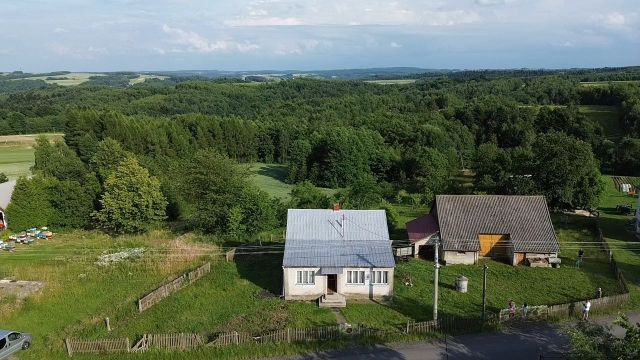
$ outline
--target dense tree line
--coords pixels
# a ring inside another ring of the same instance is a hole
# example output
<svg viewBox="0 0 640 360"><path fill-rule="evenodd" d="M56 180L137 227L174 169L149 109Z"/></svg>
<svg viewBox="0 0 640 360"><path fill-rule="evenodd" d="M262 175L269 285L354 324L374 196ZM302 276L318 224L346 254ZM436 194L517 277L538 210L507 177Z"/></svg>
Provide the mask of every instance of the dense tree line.
<svg viewBox="0 0 640 360"><path fill-rule="evenodd" d="M640 91L637 84L629 83L606 86L582 86L579 81L592 73L516 72L471 72L433 75L410 85L384 86L357 81L330 81L299 79L252 86L227 80L210 81L189 79L151 80L128 87L132 74L125 73L95 78L85 85L65 88L57 87L0 94L0 135L54 131L65 132L65 142L57 144L38 143L34 179L21 181L20 191L29 193L28 182L51 194L49 204L56 215L42 211L50 224L72 227L101 227L109 232L145 230L144 221L153 224L165 217L184 220L189 226L232 236L262 231L282 220L283 204L269 198L245 180L247 175L236 169L235 163L256 161L288 164L288 182L307 184L296 193L302 206L340 201L353 208L384 206L387 201L429 203L438 192L467 193L469 189L449 180L463 167L476 172L475 191L510 194L544 193L552 206L562 208L595 207L600 190L599 171L640 175ZM606 138L601 122L585 114L578 105L605 105L618 107L623 138ZM127 214L129 210L114 207L132 188L145 195L137 199L147 211L132 224L119 223L116 214ZM343 188L333 199L327 200L308 186ZM639 72L634 68L598 73L611 75L611 79ZM121 83L124 87L94 86L93 80ZM126 178L137 179L134 184L123 184Z"/></svg>

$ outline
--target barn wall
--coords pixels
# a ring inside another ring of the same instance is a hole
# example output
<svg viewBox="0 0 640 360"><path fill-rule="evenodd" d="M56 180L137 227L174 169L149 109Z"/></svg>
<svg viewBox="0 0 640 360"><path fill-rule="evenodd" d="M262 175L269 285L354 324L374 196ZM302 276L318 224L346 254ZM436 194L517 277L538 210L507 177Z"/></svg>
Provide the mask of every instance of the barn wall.
<svg viewBox="0 0 640 360"><path fill-rule="evenodd" d="M442 251L442 258L443 262L447 265L460 264L476 264L478 260L478 253L475 251L460 252L456 251Z"/></svg>

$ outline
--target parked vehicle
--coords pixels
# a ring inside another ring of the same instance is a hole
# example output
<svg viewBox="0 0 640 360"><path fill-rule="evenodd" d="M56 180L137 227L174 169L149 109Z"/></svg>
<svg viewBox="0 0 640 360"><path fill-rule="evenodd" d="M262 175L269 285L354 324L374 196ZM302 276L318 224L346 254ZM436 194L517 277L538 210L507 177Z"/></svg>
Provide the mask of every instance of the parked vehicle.
<svg viewBox="0 0 640 360"><path fill-rule="evenodd" d="M16 353L17 351L29 349L32 343L32 336L28 333L24 333L16 331L4 330L0 330L0 360L6 359L12 354Z"/></svg>
<svg viewBox="0 0 640 360"><path fill-rule="evenodd" d="M628 215L632 214L632 206L630 205L617 205L616 208L617 213L623 215Z"/></svg>

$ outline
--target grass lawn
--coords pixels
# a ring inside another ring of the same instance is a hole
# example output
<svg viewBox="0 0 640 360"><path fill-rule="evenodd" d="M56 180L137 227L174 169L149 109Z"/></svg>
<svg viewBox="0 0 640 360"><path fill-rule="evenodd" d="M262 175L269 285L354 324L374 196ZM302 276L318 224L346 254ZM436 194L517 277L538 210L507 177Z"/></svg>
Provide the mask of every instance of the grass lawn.
<svg viewBox="0 0 640 360"><path fill-rule="evenodd" d="M631 298L633 308L640 308L640 244L632 233L626 230L626 225L633 218L630 216L620 215L615 213L615 207L619 204L630 204L635 209L638 200L616 190L613 181L610 176L605 176L606 188L599 207L600 215L599 222L606 240L614 252L614 255L630 286Z"/></svg>
<svg viewBox="0 0 640 360"><path fill-rule="evenodd" d="M68 359L63 343L64 337L89 338L128 337L134 342L146 333L196 332L210 334L220 331L241 331L254 334L287 327L304 327L336 324L335 315L311 302L285 302L278 299L281 283L281 254L238 257L236 262L226 263L220 255L222 251L216 246L200 242L196 236L183 235L178 237L165 231L155 231L146 235L125 237L114 239L96 232L77 232L57 235L52 241L43 241L31 246L19 245L15 253L0 252L0 277L45 282L44 290L22 301L0 294L0 323L3 328L16 329L33 333L35 341L31 350L20 354L20 359ZM211 273L141 314L137 313L136 300L165 281L194 267L206 260L213 260ZM321 349L324 344L314 344L300 349L296 346L285 348L276 346L257 349L210 349L196 352L204 359L243 354L281 354L303 349ZM147 249L142 258L100 268L95 262L104 251L114 252L133 247L143 247ZM109 317L113 331L108 335L104 325L104 317ZM164 358L175 358L175 354L166 353Z"/></svg>
<svg viewBox="0 0 640 360"><path fill-rule="evenodd" d="M482 308L482 264L489 265L488 276L487 310L494 313L507 306L507 302L512 299L519 305L525 302L531 305L551 305L593 297L598 286L602 287L604 294L616 294L622 291L615 280L607 262L607 256L600 250L594 249L592 243L596 238L591 221L586 218L564 216L555 218L554 222L561 245L561 255L563 264L559 269L545 268L514 267L500 262L487 260L478 265L455 265L441 267L440 282L439 314L475 317L480 316ZM434 262L412 259L408 262L398 264L396 270L394 300L388 306L370 302L358 304L350 303L343 312L348 321L355 323L365 323L383 327L399 327L408 320L422 321L432 319ZM455 281L459 274L469 278L468 293L462 294L455 291ZM587 259L580 270L573 265L578 247L587 248ZM404 286L404 281L408 276L412 279L413 287Z"/></svg>
<svg viewBox="0 0 640 360"><path fill-rule="evenodd" d="M253 163L249 165L249 171L254 174L252 179L256 185L262 190L266 192L271 196L279 198L285 201L290 200L290 193L294 186L285 182L288 173L286 165L279 164ZM325 188L321 188L321 190L330 196L334 194L336 190Z"/></svg>
<svg viewBox="0 0 640 360"><path fill-rule="evenodd" d="M31 173L30 168L34 163L34 151L33 146L39 134L34 135L16 135L0 136L0 172L4 172L10 179L15 179L21 176L29 176ZM42 134L52 140L56 140L62 138L62 134Z"/></svg>

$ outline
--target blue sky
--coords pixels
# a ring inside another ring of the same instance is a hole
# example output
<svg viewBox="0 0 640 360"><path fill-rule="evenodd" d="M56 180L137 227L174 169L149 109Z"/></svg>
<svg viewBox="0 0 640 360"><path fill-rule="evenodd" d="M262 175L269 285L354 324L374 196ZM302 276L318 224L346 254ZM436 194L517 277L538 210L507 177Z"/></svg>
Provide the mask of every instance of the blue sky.
<svg viewBox="0 0 640 360"><path fill-rule="evenodd" d="M449 1L413 0L235 0L0 0L0 71L20 70L32 72L60 70L91 71L207 69L234 70L283 69L325 69L400 66L414 66L428 68L496 68L543 67L550 68L640 65L640 0L453 0Z"/></svg>

